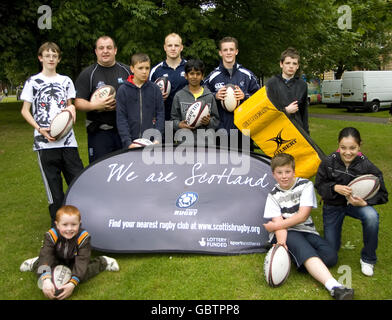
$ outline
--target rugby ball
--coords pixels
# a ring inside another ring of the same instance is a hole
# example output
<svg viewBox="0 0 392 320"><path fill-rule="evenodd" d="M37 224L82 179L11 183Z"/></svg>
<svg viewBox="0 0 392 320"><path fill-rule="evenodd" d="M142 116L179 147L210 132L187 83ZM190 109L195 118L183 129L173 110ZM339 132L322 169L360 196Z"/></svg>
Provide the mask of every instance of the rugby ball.
<svg viewBox="0 0 392 320"><path fill-rule="evenodd" d="M60 287L67 283L68 283L71 278L72 274L72 271L66 266L62 265L58 265L54 268L52 268L51 275L51 280L55 288L55 294L56 296L61 293L61 290L59 290ZM38 284L39 289L42 289L43 285L43 281L39 277Z"/></svg>
<svg viewBox="0 0 392 320"><path fill-rule="evenodd" d="M58 265L53 269L52 274L52 281L55 287L55 297L63 291L58 289L66 283L68 283L71 278L72 274L72 271L66 266L62 265Z"/></svg>
<svg viewBox="0 0 392 320"><path fill-rule="evenodd" d="M104 85L95 90L90 99L90 102L94 102L99 99L106 98L111 95L114 95L115 97L116 92L114 87L110 85Z"/></svg>
<svg viewBox="0 0 392 320"><path fill-rule="evenodd" d="M355 196L359 197L365 200L372 198L378 191L380 187L380 183L379 178L371 174L367 174L358 177L351 181L348 185L352 190L352 195Z"/></svg>
<svg viewBox="0 0 392 320"><path fill-rule="evenodd" d="M72 129L73 123L73 118L71 112L68 110L64 110L55 116L50 125L50 130L49 132L51 136L57 140L59 140L66 136L70 131Z"/></svg>
<svg viewBox="0 0 392 320"><path fill-rule="evenodd" d="M186 115L185 120L188 125L195 128L200 126L202 118L210 114L208 105L202 101L197 101L191 105L188 109Z"/></svg>
<svg viewBox="0 0 392 320"><path fill-rule="evenodd" d="M226 87L226 95L224 99L225 100L221 100L222 107L227 111L229 112L233 112L239 105L239 103L240 101L235 98L235 92L234 94L235 88L236 87L232 84L227 84Z"/></svg>
<svg viewBox="0 0 392 320"><path fill-rule="evenodd" d="M140 139L136 139L132 141L132 144L135 144L141 147L145 147L146 146L151 145L154 143L152 142L148 139L144 138L138 138Z"/></svg>
<svg viewBox="0 0 392 320"><path fill-rule="evenodd" d="M160 77L155 80L155 84L157 84L160 89L163 95L165 93L170 94L171 88L171 84L167 77L163 76L164 77Z"/></svg>
<svg viewBox="0 0 392 320"><path fill-rule="evenodd" d="M264 272L265 278L267 282L270 286L275 287L279 286L285 282L289 275L291 266L291 262L289 254L287 250L282 246L277 244L271 248L268 252L265 258L264 263Z"/></svg>

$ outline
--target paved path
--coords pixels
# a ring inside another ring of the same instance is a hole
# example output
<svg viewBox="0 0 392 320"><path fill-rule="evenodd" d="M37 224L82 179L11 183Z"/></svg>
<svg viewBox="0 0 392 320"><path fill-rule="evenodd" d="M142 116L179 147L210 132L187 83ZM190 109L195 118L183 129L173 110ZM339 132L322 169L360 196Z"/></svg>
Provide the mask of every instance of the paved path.
<svg viewBox="0 0 392 320"><path fill-rule="evenodd" d="M381 123L387 124L389 120L387 119L389 118L381 118L362 116L358 116L342 115L322 114L309 113L309 117L320 118L332 119L350 121L366 122Z"/></svg>

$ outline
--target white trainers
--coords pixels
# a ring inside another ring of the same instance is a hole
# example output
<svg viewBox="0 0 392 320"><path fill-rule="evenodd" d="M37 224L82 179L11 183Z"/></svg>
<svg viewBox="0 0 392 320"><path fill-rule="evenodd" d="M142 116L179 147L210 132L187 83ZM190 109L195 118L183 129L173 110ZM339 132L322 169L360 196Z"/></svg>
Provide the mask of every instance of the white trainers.
<svg viewBox="0 0 392 320"><path fill-rule="evenodd" d="M375 265L364 262L361 258L360 260L361 268L362 273L367 276L373 276L374 270L374 266Z"/></svg>
<svg viewBox="0 0 392 320"><path fill-rule="evenodd" d="M119 271L119 266L117 262L114 258L111 258L106 256L102 256L102 258L104 258L107 264L106 269L108 271Z"/></svg>
<svg viewBox="0 0 392 320"><path fill-rule="evenodd" d="M25 260L20 266L20 270L21 272L32 271L33 265L35 262L39 257L37 255L37 257Z"/></svg>

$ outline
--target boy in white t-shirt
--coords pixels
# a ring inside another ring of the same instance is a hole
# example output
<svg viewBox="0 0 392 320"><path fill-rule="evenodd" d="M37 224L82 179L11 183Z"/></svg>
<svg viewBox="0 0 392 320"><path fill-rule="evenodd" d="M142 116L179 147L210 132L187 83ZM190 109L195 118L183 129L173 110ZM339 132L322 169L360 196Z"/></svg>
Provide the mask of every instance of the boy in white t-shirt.
<svg viewBox="0 0 392 320"><path fill-rule="evenodd" d="M76 139L73 130L60 140L57 140L50 136L50 126L51 122L56 115L65 109L71 111L75 123L75 108L72 103L72 99L75 98L75 90L73 82L69 77L57 74L56 68L60 60L61 50L54 42L46 42L38 49L38 58L42 65L42 71L39 73L30 77L25 84L21 96L21 100L24 100L22 107L21 114L25 119L34 129L34 139L33 150L37 151L38 161L48 198L52 227L54 223L57 210L62 206L64 198L62 172L68 186L77 174L84 168L78 152Z"/></svg>
<svg viewBox="0 0 392 320"><path fill-rule="evenodd" d="M337 260L337 254L333 248L319 235L310 216L311 210L317 207L317 202L312 182L306 179L295 177L295 162L292 156L283 152L274 156L271 160L271 169L274 177L277 183L273 189L268 195L264 212L264 218L273 219L264 225L265 229L271 233L270 240L284 246L290 253L299 270L307 269L311 276L324 285L334 298L338 300L351 300L354 294L354 290L343 286L333 277L328 268L336 264Z"/></svg>

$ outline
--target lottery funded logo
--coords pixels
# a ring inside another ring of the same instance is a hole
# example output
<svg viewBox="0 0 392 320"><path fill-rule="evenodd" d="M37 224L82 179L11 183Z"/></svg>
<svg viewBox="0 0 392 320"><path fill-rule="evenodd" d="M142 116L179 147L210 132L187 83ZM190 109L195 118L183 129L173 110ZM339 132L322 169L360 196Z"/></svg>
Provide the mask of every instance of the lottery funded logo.
<svg viewBox="0 0 392 320"><path fill-rule="evenodd" d="M198 242L201 247L218 247L225 248L228 246L228 242L227 238L213 237L202 237Z"/></svg>

